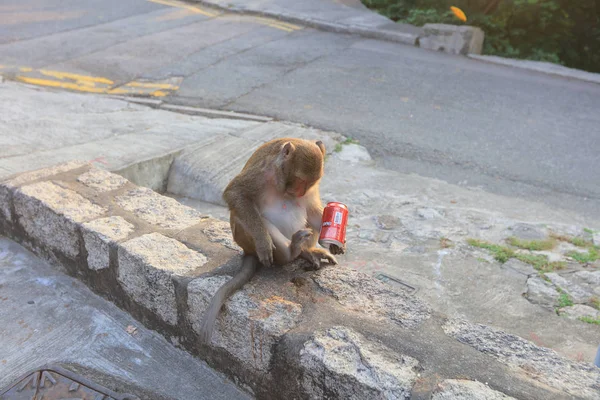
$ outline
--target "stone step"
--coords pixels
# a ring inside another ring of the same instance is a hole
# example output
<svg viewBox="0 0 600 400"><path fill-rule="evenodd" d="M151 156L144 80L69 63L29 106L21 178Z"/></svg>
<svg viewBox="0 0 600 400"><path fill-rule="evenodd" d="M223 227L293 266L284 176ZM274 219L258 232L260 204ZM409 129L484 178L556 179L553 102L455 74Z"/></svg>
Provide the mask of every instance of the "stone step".
<svg viewBox="0 0 600 400"><path fill-rule="evenodd" d="M241 170L252 153L262 144L272 139L284 137L291 137L323 141L329 153L333 151L337 142L341 139L341 135L330 133L323 133L317 130L296 125L277 122L271 122L259 125L246 130L238 130L230 134L215 135L200 143L188 147L174 156L174 160L169 173L167 191L172 194L225 206L222 196L223 191L227 185Z"/></svg>

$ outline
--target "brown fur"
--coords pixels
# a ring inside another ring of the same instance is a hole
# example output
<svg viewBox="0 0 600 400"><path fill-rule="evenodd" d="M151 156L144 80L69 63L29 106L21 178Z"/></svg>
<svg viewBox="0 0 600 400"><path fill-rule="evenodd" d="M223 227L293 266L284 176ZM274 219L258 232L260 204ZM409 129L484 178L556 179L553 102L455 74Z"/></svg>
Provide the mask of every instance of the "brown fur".
<svg viewBox="0 0 600 400"><path fill-rule="evenodd" d="M298 257L308 260L314 268L320 268L323 259L332 264L338 263L328 250L315 247L320 232L323 209L319 192L319 183L323 174L325 150L323 143L291 138L271 140L259 147L249 159L242 170L227 186L223 196L230 209L230 223L234 240L244 251L242 270L216 293L205 315L200 335L201 340L206 341L210 340L215 321L221 307L230 295L250 280L256 268L257 261L266 266L286 264ZM331 251L336 254L343 253L344 249L332 246Z"/></svg>

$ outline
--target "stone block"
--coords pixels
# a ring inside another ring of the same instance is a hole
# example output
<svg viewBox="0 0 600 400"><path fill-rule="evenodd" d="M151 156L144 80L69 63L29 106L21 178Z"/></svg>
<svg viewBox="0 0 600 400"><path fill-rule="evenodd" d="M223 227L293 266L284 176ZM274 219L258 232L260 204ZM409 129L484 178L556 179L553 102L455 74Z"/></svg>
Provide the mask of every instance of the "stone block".
<svg viewBox="0 0 600 400"><path fill-rule="evenodd" d="M506 232L508 236L513 236L519 239L527 241L544 240L548 239L548 232L547 228L530 224L524 223L518 223L509 227Z"/></svg>
<svg viewBox="0 0 600 400"><path fill-rule="evenodd" d="M550 279L553 284L558 287L565 292L572 298L575 303L585 303L589 301L595 294L587 287L580 285L572 279L568 279L556 273L552 272L553 273L547 273L546 277Z"/></svg>
<svg viewBox="0 0 600 400"><path fill-rule="evenodd" d="M77 181L101 193L118 189L125 185L128 181L124 178L120 176L98 168L93 168L78 177Z"/></svg>
<svg viewBox="0 0 600 400"><path fill-rule="evenodd" d="M380 344L371 341L348 328L342 327L334 327L323 332L317 332L310 340L305 343L300 353L300 362L303 369L303 375L302 386L309 397L318 399L327 398L352 399L360 400L365 399L410 399L412 388L417 379L418 361L412 358L398 353Z"/></svg>
<svg viewBox="0 0 600 400"><path fill-rule="evenodd" d="M441 51L448 53L465 55L470 54L481 54L485 35L483 31L479 28L470 26L460 26L444 24L425 24L423 27L424 33L419 39L419 47L430 50Z"/></svg>
<svg viewBox="0 0 600 400"><path fill-rule="evenodd" d="M0 218L9 222L12 222L12 214L11 210L12 198L11 193L8 187L0 184Z"/></svg>
<svg viewBox="0 0 600 400"><path fill-rule="evenodd" d="M431 309L421 301L403 292L396 292L389 286L365 274L343 267L327 268L318 271L314 276L314 280L320 288L335 298L345 307L350 310L366 314L375 317L389 319L402 326L409 327L416 327L431 315Z"/></svg>
<svg viewBox="0 0 600 400"><path fill-rule="evenodd" d="M71 258L75 258L79 254L80 242L78 231L78 226L82 223L102 216L107 210L103 207L92 203L75 192L64 188L47 181L37 183L21 187L15 191L13 201L17 219L20 224L27 233L44 245L60 251Z"/></svg>
<svg viewBox="0 0 600 400"><path fill-rule="evenodd" d="M559 312L560 315L570 319L577 320L583 317L586 317L594 319L600 319L600 312L592 307L585 305L579 304L574 305L566 307L560 309Z"/></svg>
<svg viewBox="0 0 600 400"><path fill-rule="evenodd" d="M96 220L82 224L82 234L86 250L88 255L87 257L88 267L93 270L101 270L109 267L109 249L110 245L119 241L126 239L130 233L134 231L134 226L121 217L117 216L113 216Z"/></svg>
<svg viewBox="0 0 600 400"><path fill-rule="evenodd" d="M283 335L297 324L302 314L302 307L298 304L277 296L259 300L254 296L249 295L249 289L247 284L243 290L237 292L227 301L220 314L212 337L211 344L224 349L236 358L258 370L266 371L273 355L274 346ZM214 276L205 278L199 278L190 282L188 286L188 305L189 313L188 317L192 324L194 330L198 331L203 316L213 295L223 284L229 280L230 276Z"/></svg>
<svg viewBox="0 0 600 400"><path fill-rule="evenodd" d="M115 198L115 202L124 209L132 213L137 217L152 225L168 229L181 230L196 224L203 218L202 214L192 208L182 205L174 199L163 196L149 189L139 187L129 191L125 194Z"/></svg>
<svg viewBox="0 0 600 400"><path fill-rule="evenodd" d="M600 369L595 367L591 363L573 361L558 355L554 350L538 346L531 342L517 336L492 327L479 324L474 324L461 319L450 319L442 327L443 331L449 336L491 357L506 365L517 373L519 371L528 376L535 376L536 380L557 390L568 393L573 398L594 400L598 398L598 382L600 382Z"/></svg>
<svg viewBox="0 0 600 400"><path fill-rule="evenodd" d="M336 152L336 157L343 161L350 163L366 162L373 161L367 149L363 146L357 144L351 143L349 144L342 145L340 152Z"/></svg>
<svg viewBox="0 0 600 400"><path fill-rule="evenodd" d="M207 222L206 226L201 231L207 236L208 240L214 243L218 243L224 246L233 250L239 251L242 249L233 241L233 235L231 229L230 224L219 220L212 219Z"/></svg>
<svg viewBox="0 0 600 400"><path fill-rule="evenodd" d="M0 216L9 221L12 221L12 217L10 208L11 200L11 192L19 186L41 179L82 167L89 164L81 161L70 161L72 162L63 163L52 167L26 172L18 175L0 183Z"/></svg>
<svg viewBox="0 0 600 400"><path fill-rule="evenodd" d="M155 313L164 321L172 325L177 323L177 309L175 289L173 278L177 276L190 276L200 267L208 261L206 256L198 252L191 250L179 242L158 233L150 233L120 244L118 248L118 272L117 277L123 288L134 301Z"/></svg>
<svg viewBox="0 0 600 400"><path fill-rule="evenodd" d="M531 303L539 305L551 311L553 311L559 297L559 293L554 286L537 276L533 276L527 279L527 290L526 297Z"/></svg>
<svg viewBox="0 0 600 400"><path fill-rule="evenodd" d="M432 395L431 400L478 400L482 399L489 400L514 400L514 398L498 391L492 389L486 385L480 382L468 380L454 379L447 379L440 383Z"/></svg>

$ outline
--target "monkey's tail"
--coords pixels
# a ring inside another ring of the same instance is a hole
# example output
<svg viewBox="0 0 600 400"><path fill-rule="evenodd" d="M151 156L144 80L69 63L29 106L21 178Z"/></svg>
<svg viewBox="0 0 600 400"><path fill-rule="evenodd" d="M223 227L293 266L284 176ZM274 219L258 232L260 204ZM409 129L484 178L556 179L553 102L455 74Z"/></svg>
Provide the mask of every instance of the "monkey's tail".
<svg viewBox="0 0 600 400"><path fill-rule="evenodd" d="M241 270L230 280L222 286L218 290L213 297L203 319L199 334L200 340L205 344L210 343L215 323L219 313L223 305L228 298L250 280L254 275L256 271L258 263L258 259L252 255L243 255Z"/></svg>

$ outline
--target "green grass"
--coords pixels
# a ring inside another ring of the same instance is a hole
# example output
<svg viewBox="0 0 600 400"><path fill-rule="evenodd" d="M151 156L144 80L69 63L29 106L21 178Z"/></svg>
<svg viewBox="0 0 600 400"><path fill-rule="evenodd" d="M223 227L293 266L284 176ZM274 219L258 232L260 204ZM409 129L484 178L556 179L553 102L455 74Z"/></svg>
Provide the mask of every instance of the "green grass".
<svg viewBox="0 0 600 400"><path fill-rule="evenodd" d="M548 257L544 255L532 254L516 253L514 257L521 261L531 265L538 271L542 273L552 272L556 270L564 269L566 265L564 262L549 262Z"/></svg>
<svg viewBox="0 0 600 400"><path fill-rule="evenodd" d="M593 229L587 228L582 229L587 233L592 235L596 232Z"/></svg>
<svg viewBox="0 0 600 400"><path fill-rule="evenodd" d="M359 144L359 141L351 138L349 137L343 142L341 143L344 144Z"/></svg>
<svg viewBox="0 0 600 400"><path fill-rule="evenodd" d="M600 318L593 318L588 316L578 317L579 320L590 324L600 325Z"/></svg>
<svg viewBox="0 0 600 400"><path fill-rule="evenodd" d="M567 254L567 255L580 263L584 264L593 262L597 260L598 260L599 256L598 251L596 247L590 247L587 253L573 251Z"/></svg>
<svg viewBox="0 0 600 400"><path fill-rule="evenodd" d="M584 248L589 246L592 244L591 242L579 237L573 237L570 242L575 246Z"/></svg>
<svg viewBox="0 0 600 400"><path fill-rule="evenodd" d="M472 246L488 250L493 254L494 258L501 263L504 263L515 256L514 251L504 246L493 244L488 242L482 241L475 239L468 239L467 243Z"/></svg>
<svg viewBox="0 0 600 400"><path fill-rule="evenodd" d="M536 240L528 241L519 239L515 237L510 237L507 242L512 246L523 249L534 251L551 250L555 245L555 241L550 239L542 241Z"/></svg>
<svg viewBox="0 0 600 400"><path fill-rule="evenodd" d="M573 306L574 304L571 298L567 293L563 292L561 292L559 297L558 300L558 304L559 308L567 307L569 306Z"/></svg>
<svg viewBox="0 0 600 400"><path fill-rule="evenodd" d="M340 143L337 143L334 148L334 152L339 152L342 150L342 146L344 145L351 144L359 144L359 141L348 137L346 140Z"/></svg>
<svg viewBox="0 0 600 400"><path fill-rule="evenodd" d="M579 237L573 237L564 235L552 234L552 236L554 239L570 243L578 247L586 248L589 247L593 247L593 246L592 242L583 238Z"/></svg>
<svg viewBox="0 0 600 400"><path fill-rule="evenodd" d="M596 297L594 297L590 299L590 306L598 310L600 310L600 299Z"/></svg>
<svg viewBox="0 0 600 400"><path fill-rule="evenodd" d="M508 247L474 239L468 239L467 243L472 246L485 249L491 252L495 259L501 263L505 263L512 258L515 258L525 263L532 265L538 272L542 273L551 272L555 270L564 268L565 264L562 262L549 262L547 255L518 253Z"/></svg>

